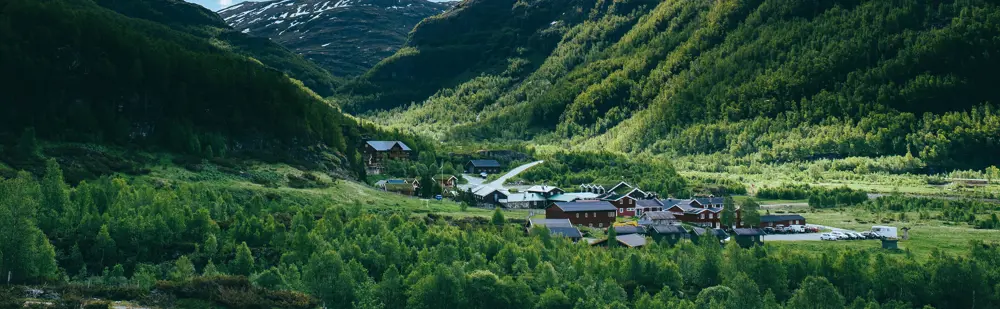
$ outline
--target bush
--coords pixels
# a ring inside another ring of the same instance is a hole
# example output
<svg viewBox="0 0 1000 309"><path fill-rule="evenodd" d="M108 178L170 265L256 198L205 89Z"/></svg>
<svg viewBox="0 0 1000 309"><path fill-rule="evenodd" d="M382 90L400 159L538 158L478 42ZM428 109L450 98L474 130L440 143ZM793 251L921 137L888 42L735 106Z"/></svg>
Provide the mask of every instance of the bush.
<svg viewBox="0 0 1000 309"><path fill-rule="evenodd" d="M298 292L269 290L253 286L247 278L242 276L212 276L208 277L197 277L183 282L169 281L157 281L157 289L173 294L179 297L214 301L219 304L232 308L276 308L307 309L316 307L317 301L309 296Z"/></svg>

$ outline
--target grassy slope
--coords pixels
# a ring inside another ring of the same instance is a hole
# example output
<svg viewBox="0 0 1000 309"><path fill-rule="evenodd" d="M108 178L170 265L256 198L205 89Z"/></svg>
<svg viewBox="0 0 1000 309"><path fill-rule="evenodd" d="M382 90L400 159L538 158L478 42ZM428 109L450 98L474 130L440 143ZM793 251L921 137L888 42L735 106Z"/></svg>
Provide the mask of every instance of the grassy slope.
<svg viewBox="0 0 1000 309"><path fill-rule="evenodd" d="M458 203L447 200L440 201L415 198L377 190L358 182L344 180L332 181L328 175L319 175L321 179L332 183L331 187L299 189L288 187L286 180L279 182L279 188L267 187L252 182L243 177L219 171L219 166L209 164L203 171L195 172L176 165L162 163L170 161L169 155L159 155L161 164L151 168L149 175L133 176L139 180L145 180L157 182L182 182L215 188L244 189L264 193L272 193L284 196L292 196L317 204L331 203L343 205L355 205L375 211L388 210L403 210L418 215L431 213L459 218L472 216L489 217L494 213L490 210L470 207L463 211ZM290 174L300 175L306 171L284 164L271 164L255 162L250 164L247 173L268 172L284 175ZM526 211L509 211L505 213L510 218L523 218L527 216Z"/></svg>
<svg viewBox="0 0 1000 309"><path fill-rule="evenodd" d="M978 51L992 54L999 48L991 38L1000 9L988 2L870 1L759 1L576 1L584 14L567 13L542 26L516 27L500 22L492 26L510 32L520 31L541 37L558 36L561 42L544 58L533 56L542 51L522 41L509 40L506 50L520 50L524 53L485 53L473 55L493 65L462 66L460 72L420 70L411 64L430 65L452 61L440 51L460 52L459 42L411 42L410 46L373 69L359 84L371 86L341 99L358 110L397 109L370 115L379 122L456 140L505 138L615 151L683 154L724 153L771 162L810 159L818 157L904 155L911 146L914 154L938 165L980 167L998 163L977 153L995 147L1000 128L991 124L998 116L989 107L972 111L973 106L1000 100L985 83L988 69L1000 66L993 58L979 56ZM453 28L438 37L489 40L480 24L475 29ZM414 37L428 36L438 29L429 26L414 30ZM392 88L407 81L421 81L401 91ZM446 20L461 20L462 11L456 12ZM940 117L945 111L964 111Z"/></svg>

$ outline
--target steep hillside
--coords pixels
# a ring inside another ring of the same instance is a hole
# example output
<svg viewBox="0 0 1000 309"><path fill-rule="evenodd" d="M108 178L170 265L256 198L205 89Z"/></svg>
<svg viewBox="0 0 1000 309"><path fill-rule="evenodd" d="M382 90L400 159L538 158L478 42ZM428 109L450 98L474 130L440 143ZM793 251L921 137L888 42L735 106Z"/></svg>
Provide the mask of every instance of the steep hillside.
<svg viewBox="0 0 1000 309"><path fill-rule="evenodd" d="M425 0L315 0L294 1L288 0L273 0L260 2L243 2L219 11L220 15L237 30L255 37L268 38L288 48L323 67L337 76L353 76L361 74L372 67L379 61L393 54L402 46L413 27L423 19L443 12L454 4L436 3Z"/></svg>
<svg viewBox="0 0 1000 309"><path fill-rule="evenodd" d="M136 0L132 1L110 0L95 0L97 4L127 16L146 20L170 26L173 29L211 41L215 46L256 59L268 66L278 69L301 81L308 87L323 96L331 95L333 89L339 85L340 81L328 72L299 55L284 47L265 38L254 37L234 30L216 14L200 6L179 0Z"/></svg>
<svg viewBox="0 0 1000 309"><path fill-rule="evenodd" d="M362 126L280 71L268 67L255 60L218 46L218 42L145 19L130 18L85 0L46 1L13 0L0 2L0 77L0 150L0 158L22 168L21 163L29 165L40 157L33 137L60 142L78 142L172 151L204 158L238 155L272 158L300 157L307 147L331 154L331 168L348 168L358 158L356 150L363 136L376 137L388 135L369 125Z"/></svg>
<svg viewBox="0 0 1000 309"><path fill-rule="evenodd" d="M1000 101L991 76L1000 66L1000 7L989 1L804 1L764 0L686 1L510 0L506 1L466 1L451 13L429 19L416 28L408 46L341 90L341 104L356 112L395 110L371 115L380 122L426 131L443 138L474 139L521 139L617 151L685 154L720 153L767 162L801 160L825 157L903 155L909 152L935 166L978 167L998 163L1000 158L986 154L1000 152L1000 116L994 104Z"/></svg>

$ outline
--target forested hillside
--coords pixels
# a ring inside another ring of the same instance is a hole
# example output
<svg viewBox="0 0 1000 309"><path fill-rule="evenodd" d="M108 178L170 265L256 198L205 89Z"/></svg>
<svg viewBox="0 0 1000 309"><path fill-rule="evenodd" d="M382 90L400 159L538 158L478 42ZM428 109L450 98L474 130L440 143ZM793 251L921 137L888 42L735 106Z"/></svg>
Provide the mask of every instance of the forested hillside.
<svg viewBox="0 0 1000 309"><path fill-rule="evenodd" d="M218 46L216 40L154 22L158 15L149 15L147 19L130 18L86 0L50 1L11 0L0 3L0 67L3 71L0 89L0 144L10 145L4 156L36 157L34 145L34 135L47 140L146 147L211 158L225 153L253 155L281 148L281 155L293 154L287 147L325 145L338 156L342 167L359 158L355 152L363 135L376 136L382 133L372 126L362 126L280 71L268 67L253 59ZM145 14L137 2L108 1L108 5L137 16ZM199 21L212 22L212 18L191 17L187 24L198 29Z"/></svg>
<svg viewBox="0 0 1000 309"><path fill-rule="evenodd" d="M991 74L1000 67L997 56L1000 52L1000 7L989 1L874 1L854 0L832 1L749 0L699 1L507 0L503 1L466 1L451 12L424 21L416 27L406 47L339 91L342 103L352 111L365 112L381 123L416 129L447 139L524 139L591 149L680 154L722 153L764 162L777 162L853 156L913 155L936 167L983 167L1000 161L993 153L1000 151L1000 93L994 90Z"/></svg>
<svg viewBox="0 0 1000 309"><path fill-rule="evenodd" d="M197 5L180 0L94 0L97 4L127 16L167 25L176 30L209 40L217 47L238 53L258 60L266 65L280 70L301 81L308 87L323 96L330 95L333 88L339 85L341 81L320 67L288 49L266 38L254 37L233 29L217 14Z"/></svg>

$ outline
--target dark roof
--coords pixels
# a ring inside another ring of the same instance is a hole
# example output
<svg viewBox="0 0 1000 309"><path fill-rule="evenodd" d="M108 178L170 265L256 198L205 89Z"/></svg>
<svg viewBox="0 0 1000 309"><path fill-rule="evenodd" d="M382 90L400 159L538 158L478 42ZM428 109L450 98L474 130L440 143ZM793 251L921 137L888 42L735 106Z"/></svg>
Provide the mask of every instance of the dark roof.
<svg viewBox="0 0 1000 309"><path fill-rule="evenodd" d="M367 141L367 144L373 148L378 151L386 151L391 150L394 146L398 144L402 150L407 151L411 150L406 144L400 141Z"/></svg>
<svg viewBox="0 0 1000 309"><path fill-rule="evenodd" d="M645 233L645 229L635 226L618 226L616 227L612 227L614 230L618 235L637 234L643 234Z"/></svg>
<svg viewBox="0 0 1000 309"><path fill-rule="evenodd" d="M670 225L655 225L651 227L656 233L661 234L678 234L688 232L684 228L680 226Z"/></svg>
<svg viewBox="0 0 1000 309"><path fill-rule="evenodd" d="M804 221L806 219L802 216L797 214L787 214L785 215L764 215L760 217L760 222L775 222L795 220L800 220Z"/></svg>
<svg viewBox="0 0 1000 309"><path fill-rule="evenodd" d="M635 199L626 195L621 195L613 193L609 193L600 198L601 200L612 201L617 201L627 197L628 198Z"/></svg>
<svg viewBox="0 0 1000 309"><path fill-rule="evenodd" d="M471 160L470 162L473 166L478 167L497 167L497 168L501 167L500 163L498 161L494 160Z"/></svg>
<svg viewBox="0 0 1000 309"><path fill-rule="evenodd" d="M683 200L671 198L666 198L668 199L660 199L659 201L665 209L673 206L681 202Z"/></svg>
<svg viewBox="0 0 1000 309"><path fill-rule="evenodd" d="M591 202L557 202L553 203L553 206L558 207L565 212L599 211L617 211L617 208L611 204L607 202L599 201L595 201Z"/></svg>
<svg viewBox="0 0 1000 309"><path fill-rule="evenodd" d="M659 200L655 199L639 199L641 200L637 200L636 206L637 205L641 207L659 207L664 206Z"/></svg>
<svg viewBox="0 0 1000 309"><path fill-rule="evenodd" d="M734 233L739 236L758 236L766 234L760 229L742 228L736 228L738 229L734 229Z"/></svg>
<svg viewBox="0 0 1000 309"><path fill-rule="evenodd" d="M699 203L703 205L716 204L723 204L723 203L725 199L722 197L704 197L702 198L695 198Z"/></svg>
<svg viewBox="0 0 1000 309"><path fill-rule="evenodd" d="M537 226L558 227L572 227L573 225L569 219L529 219L529 223L533 226Z"/></svg>
<svg viewBox="0 0 1000 309"><path fill-rule="evenodd" d="M405 180L401 179L391 179L384 181L388 184L406 184L407 182Z"/></svg>
<svg viewBox="0 0 1000 309"><path fill-rule="evenodd" d="M721 239L729 236L727 232L726 232L722 229L712 229L710 233L720 238Z"/></svg>
<svg viewBox="0 0 1000 309"><path fill-rule="evenodd" d="M649 212L644 212L642 216L649 218L651 220L675 220L676 218L672 213L664 211L651 211Z"/></svg>
<svg viewBox="0 0 1000 309"><path fill-rule="evenodd" d="M557 236L561 236L570 238L575 239L579 239L583 237L582 233L577 228L573 227L553 226L549 226L550 235Z"/></svg>
<svg viewBox="0 0 1000 309"><path fill-rule="evenodd" d="M618 242L629 247L640 247L646 245L646 239L644 236L637 234L630 234L626 235L620 235L616 237Z"/></svg>

